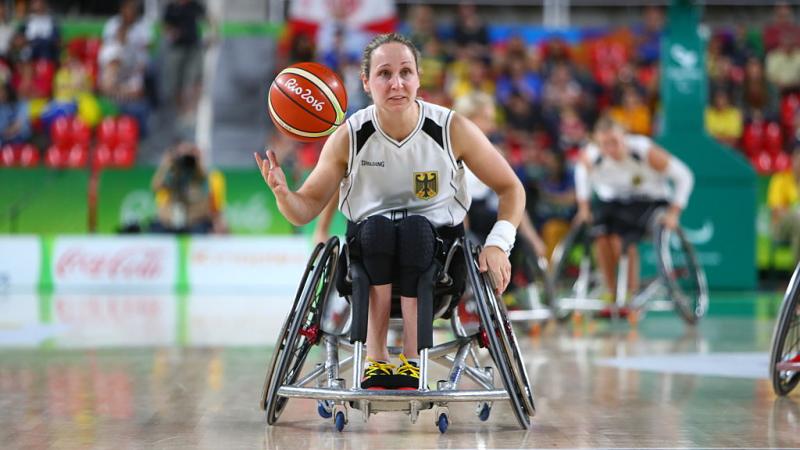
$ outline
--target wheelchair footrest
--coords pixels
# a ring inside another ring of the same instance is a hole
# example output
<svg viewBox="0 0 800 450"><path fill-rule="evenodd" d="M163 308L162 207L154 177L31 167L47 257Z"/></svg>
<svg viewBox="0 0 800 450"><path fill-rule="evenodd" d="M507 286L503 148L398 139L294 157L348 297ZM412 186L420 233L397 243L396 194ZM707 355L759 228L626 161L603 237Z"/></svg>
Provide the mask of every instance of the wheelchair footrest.
<svg viewBox="0 0 800 450"><path fill-rule="evenodd" d="M424 402L463 402L508 400L509 396L506 390L435 390L421 391L415 390L411 391L405 390L357 390L284 386L278 389L278 396L290 398L306 398L318 400L351 401L365 400L378 401L407 402L413 400Z"/></svg>
<svg viewBox="0 0 800 450"><path fill-rule="evenodd" d="M383 401L371 401L369 404L369 409L371 413L386 412L411 412L411 406L409 402ZM434 404L433 402L421 402L421 404L418 408L419 411L432 409ZM360 410L358 402L350 402L351 408Z"/></svg>

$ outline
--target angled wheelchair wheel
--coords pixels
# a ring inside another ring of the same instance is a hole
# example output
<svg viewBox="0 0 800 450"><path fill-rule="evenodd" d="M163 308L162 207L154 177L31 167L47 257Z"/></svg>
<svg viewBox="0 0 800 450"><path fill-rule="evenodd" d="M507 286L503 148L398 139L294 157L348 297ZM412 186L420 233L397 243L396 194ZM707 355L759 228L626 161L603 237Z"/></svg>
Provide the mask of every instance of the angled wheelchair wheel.
<svg viewBox="0 0 800 450"><path fill-rule="evenodd" d="M289 399L276 395L281 386L296 383L311 348L319 342L322 335L320 324L325 301L333 288L340 247L338 237L332 237L325 245L319 244L313 251L298 289L293 306L281 330L267 375L261 407L265 410L268 424L275 424Z"/></svg>
<svg viewBox="0 0 800 450"><path fill-rule="evenodd" d="M593 272L594 264L591 251L591 243L588 224L577 224L572 226L568 233L555 248L551 259L549 275L551 288L553 293L552 301L550 306L555 317L560 321L567 320L574 308L564 307L564 304L575 303L576 300L587 299L597 287L597 281L593 279Z"/></svg>
<svg viewBox="0 0 800 450"><path fill-rule="evenodd" d="M530 428L530 417L533 413L533 407L532 390L515 340L512 341L513 333L508 319L503 313L500 304L486 275L481 273L478 268L478 254L481 248L467 241L464 249L468 275L471 284L483 331L481 339L485 338L488 349L510 398L512 408L520 426L524 429Z"/></svg>
<svg viewBox="0 0 800 450"><path fill-rule="evenodd" d="M697 259L695 250L680 227L670 232L659 223L655 228L654 237L654 245L659 273L667 288L670 297L674 303L679 314L688 324L696 324L698 320L704 316L708 307L708 290L705 274Z"/></svg>
<svg viewBox="0 0 800 450"><path fill-rule="evenodd" d="M795 270L782 303L779 316L773 336L770 364L770 370L773 388L777 395L786 395L794 389L800 381L800 372L797 368L789 369L780 365L793 364L800 367L800 308L800 269L800 263Z"/></svg>

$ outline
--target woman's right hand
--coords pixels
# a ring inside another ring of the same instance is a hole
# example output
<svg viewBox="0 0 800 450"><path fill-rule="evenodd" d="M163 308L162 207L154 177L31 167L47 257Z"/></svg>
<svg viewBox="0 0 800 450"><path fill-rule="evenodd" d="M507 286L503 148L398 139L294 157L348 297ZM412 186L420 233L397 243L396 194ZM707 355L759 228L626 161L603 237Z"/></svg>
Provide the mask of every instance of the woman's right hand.
<svg viewBox="0 0 800 450"><path fill-rule="evenodd" d="M290 192L286 180L285 175L278 163L275 152L269 150L265 150L266 158L262 159L258 153L253 153L265 182L269 186L276 198L280 198L285 196Z"/></svg>

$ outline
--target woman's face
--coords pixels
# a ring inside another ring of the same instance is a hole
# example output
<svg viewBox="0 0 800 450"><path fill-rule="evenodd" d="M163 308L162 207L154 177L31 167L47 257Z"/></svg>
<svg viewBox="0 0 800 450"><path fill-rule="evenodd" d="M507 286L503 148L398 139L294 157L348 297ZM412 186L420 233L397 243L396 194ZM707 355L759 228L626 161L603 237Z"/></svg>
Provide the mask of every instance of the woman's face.
<svg viewBox="0 0 800 450"><path fill-rule="evenodd" d="M366 92L372 96L372 101L378 106L394 111L401 111L409 107L416 100L419 87L419 75L414 55L408 47L398 42L391 42L382 45L373 51L369 71L369 80L362 74L362 81Z"/></svg>
<svg viewBox="0 0 800 450"><path fill-rule="evenodd" d="M625 149L624 134L619 128L614 128L609 130L599 131L595 132L595 140L602 154L606 155L616 160L620 160L623 158Z"/></svg>

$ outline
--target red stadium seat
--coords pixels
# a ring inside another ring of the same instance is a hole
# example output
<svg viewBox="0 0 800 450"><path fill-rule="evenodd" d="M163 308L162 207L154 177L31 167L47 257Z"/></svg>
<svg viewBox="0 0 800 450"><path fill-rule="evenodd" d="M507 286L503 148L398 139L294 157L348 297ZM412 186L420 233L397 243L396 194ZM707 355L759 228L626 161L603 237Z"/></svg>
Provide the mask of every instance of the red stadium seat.
<svg viewBox="0 0 800 450"><path fill-rule="evenodd" d="M783 151L783 134L780 125L774 122L770 122L765 126L764 141L764 149L773 155Z"/></svg>
<svg viewBox="0 0 800 450"><path fill-rule="evenodd" d="M108 166L112 165L112 153L110 147L104 144L99 144L94 150L92 161L92 164L95 169L99 169Z"/></svg>
<svg viewBox="0 0 800 450"><path fill-rule="evenodd" d="M87 148L91 139L91 130L87 124L75 116L70 122L71 142L76 144L80 144Z"/></svg>
<svg viewBox="0 0 800 450"><path fill-rule="evenodd" d="M101 121L97 129L97 138L98 144L103 144L110 148L114 147L117 142L117 125L116 120L112 117L107 117Z"/></svg>
<svg viewBox="0 0 800 450"><path fill-rule="evenodd" d="M113 150L113 165L119 167L130 167L134 164L136 155L136 148L134 144L128 143L121 143Z"/></svg>
<svg viewBox="0 0 800 450"><path fill-rule="evenodd" d="M760 151L750 159L756 171L760 174L768 174L772 172L773 168L773 160L772 156L768 153L764 151Z"/></svg>
<svg viewBox="0 0 800 450"><path fill-rule="evenodd" d="M18 161L18 165L22 167L36 167L39 163L40 157L40 153L38 149L32 144L27 143L21 145L19 151Z"/></svg>
<svg viewBox="0 0 800 450"><path fill-rule="evenodd" d="M41 59L34 62L33 67L33 84L37 94L43 97L52 97L53 83L56 70L55 62L43 59Z"/></svg>
<svg viewBox="0 0 800 450"><path fill-rule="evenodd" d="M69 147L72 143L72 131L71 122L69 118L65 116L61 116L54 120L50 127L50 137L52 144L64 148Z"/></svg>
<svg viewBox="0 0 800 450"><path fill-rule="evenodd" d="M46 151L44 161L46 166L54 168L61 168L65 167L66 163L66 149L55 145L51 145Z"/></svg>
<svg viewBox="0 0 800 450"><path fill-rule="evenodd" d="M782 98L780 108L781 124L788 129L793 128L795 114L800 110L800 94L791 94L785 96Z"/></svg>
<svg viewBox="0 0 800 450"><path fill-rule="evenodd" d="M89 63L97 64L98 55L102 44L102 40L100 38L92 37L86 39L85 46L85 57L84 62Z"/></svg>
<svg viewBox="0 0 800 450"><path fill-rule="evenodd" d="M16 158L14 153L14 149L9 145L4 145L0 150L0 167L11 167L16 165Z"/></svg>
<svg viewBox="0 0 800 450"><path fill-rule="evenodd" d="M85 167L88 161L88 147L78 143L69 148L66 154L66 161L65 163L66 167L74 168Z"/></svg>
<svg viewBox="0 0 800 450"><path fill-rule="evenodd" d="M764 122L752 122L745 125L742 138L742 147L746 155L751 158L753 157L764 148Z"/></svg>
<svg viewBox="0 0 800 450"><path fill-rule="evenodd" d="M779 171L785 171L791 169L791 157L785 152L781 152L774 156L772 167L774 171L778 172Z"/></svg>
<svg viewBox="0 0 800 450"><path fill-rule="evenodd" d="M117 126L117 142L122 143L126 143L135 145L138 144L139 134L139 128L138 123L132 116L121 116L116 120Z"/></svg>
<svg viewBox="0 0 800 450"><path fill-rule="evenodd" d="M84 60L86 56L86 47L87 39L84 37L80 36L70 40L67 44L67 51L70 56L77 59Z"/></svg>

